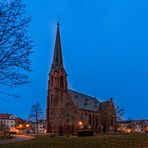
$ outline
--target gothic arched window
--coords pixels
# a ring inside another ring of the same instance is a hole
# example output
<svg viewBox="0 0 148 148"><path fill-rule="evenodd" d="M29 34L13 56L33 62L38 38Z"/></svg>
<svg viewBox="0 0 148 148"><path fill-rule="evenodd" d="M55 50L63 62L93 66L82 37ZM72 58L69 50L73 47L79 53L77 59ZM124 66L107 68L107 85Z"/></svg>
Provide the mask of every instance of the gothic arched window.
<svg viewBox="0 0 148 148"><path fill-rule="evenodd" d="M53 86L53 76L51 76L51 86Z"/></svg>
<svg viewBox="0 0 148 148"><path fill-rule="evenodd" d="M53 95L51 93L50 103L52 106L53 102Z"/></svg>
<svg viewBox="0 0 148 148"><path fill-rule="evenodd" d="M96 114L95 121L97 125L98 123L98 118Z"/></svg>
<svg viewBox="0 0 148 148"><path fill-rule="evenodd" d="M81 120L84 120L84 113L82 113L81 116Z"/></svg>
<svg viewBox="0 0 148 148"><path fill-rule="evenodd" d="M63 77L62 75L60 78L60 87L62 88L64 86Z"/></svg>
<svg viewBox="0 0 148 148"><path fill-rule="evenodd" d="M92 121L91 123L92 118L91 120L91 115L89 113L89 125L91 125Z"/></svg>

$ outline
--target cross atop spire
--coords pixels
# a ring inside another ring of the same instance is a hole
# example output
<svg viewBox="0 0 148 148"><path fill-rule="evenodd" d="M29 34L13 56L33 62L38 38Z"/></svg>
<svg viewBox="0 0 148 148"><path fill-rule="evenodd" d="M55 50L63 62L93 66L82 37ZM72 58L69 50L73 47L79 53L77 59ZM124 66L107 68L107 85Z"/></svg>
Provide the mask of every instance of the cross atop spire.
<svg viewBox="0 0 148 148"><path fill-rule="evenodd" d="M57 25L56 39L55 42L54 55L52 67L56 70L60 70L58 69L63 68L63 64L62 53L61 45L60 34L59 24L60 25L58 20Z"/></svg>

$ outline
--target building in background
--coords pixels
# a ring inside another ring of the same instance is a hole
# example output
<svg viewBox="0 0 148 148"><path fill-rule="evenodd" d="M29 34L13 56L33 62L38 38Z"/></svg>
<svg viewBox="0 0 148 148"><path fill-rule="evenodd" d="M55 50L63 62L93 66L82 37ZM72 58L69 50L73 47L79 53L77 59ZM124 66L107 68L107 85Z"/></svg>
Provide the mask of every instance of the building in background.
<svg viewBox="0 0 148 148"><path fill-rule="evenodd" d="M36 122L32 121L29 121L30 129L29 128L29 133L34 134L39 133L37 134L42 134L46 133L46 120L39 120L39 121L37 124ZM37 130L37 125L38 124L38 128Z"/></svg>
<svg viewBox="0 0 148 148"><path fill-rule="evenodd" d="M125 120L127 121L122 121L118 122L118 130L119 132L128 133L139 133L148 132L148 120Z"/></svg>
<svg viewBox="0 0 148 148"><path fill-rule="evenodd" d="M27 133L27 129L28 130L30 126L27 122L27 121L24 120L15 116L16 115L8 114L0 113L0 131L3 133L8 133L6 132L14 133L18 134Z"/></svg>
<svg viewBox="0 0 148 148"><path fill-rule="evenodd" d="M16 117L14 115L10 114L6 114L0 113L0 131L4 133L7 132L11 131L10 130L10 129L15 128L15 123L16 125L15 119Z"/></svg>
<svg viewBox="0 0 148 148"><path fill-rule="evenodd" d="M70 90L68 87L67 74L64 68L62 54L60 35L59 22L57 25L56 39L55 44L54 55L49 76L48 86L47 107L46 113L47 129L47 133L61 133L61 132L65 133L69 132L73 133L74 132L78 129L90 129L95 131L96 132L114 132L115 130L116 117L114 104L112 99L107 100L109 101L104 102L100 102L99 99L87 95L73 90Z"/></svg>

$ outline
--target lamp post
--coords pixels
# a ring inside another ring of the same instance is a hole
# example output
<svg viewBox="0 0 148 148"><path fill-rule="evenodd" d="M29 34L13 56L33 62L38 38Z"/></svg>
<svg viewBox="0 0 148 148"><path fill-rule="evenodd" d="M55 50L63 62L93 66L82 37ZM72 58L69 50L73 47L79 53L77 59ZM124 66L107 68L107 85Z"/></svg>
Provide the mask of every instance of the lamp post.
<svg viewBox="0 0 148 148"><path fill-rule="evenodd" d="M21 124L19 125L20 133L21 135L22 133L22 129L23 125Z"/></svg>
<svg viewBox="0 0 148 148"><path fill-rule="evenodd" d="M27 122L26 127L27 131L26 132L28 135L30 126Z"/></svg>
<svg viewBox="0 0 148 148"><path fill-rule="evenodd" d="M83 129L83 123L84 122L80 121L79 121L78 125L79 123L79 128L82 129Z"/></svg>
<svg viewBox="0 0 148 148"><path fill-rule="evenodd" d="M31 126L28 124L26 124L26 127L29 128Z"/></svg>

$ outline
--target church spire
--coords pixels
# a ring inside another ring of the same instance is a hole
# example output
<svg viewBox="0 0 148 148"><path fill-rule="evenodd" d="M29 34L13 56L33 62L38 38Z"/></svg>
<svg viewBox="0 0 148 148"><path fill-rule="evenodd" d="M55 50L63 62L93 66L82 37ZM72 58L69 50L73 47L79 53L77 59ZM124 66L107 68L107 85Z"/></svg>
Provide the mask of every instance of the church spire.
<svg viewBox="0 0 148 148"><path fill-rule="evenodd" d="M57 30L56 35L55 46L54 51L53 64L52 65L55 70L60 70L58 69L63 68L63 64L62 53L61 43L60 36L59 21L57 23Z"/></svg>

